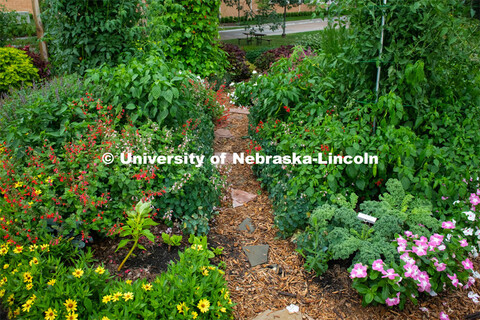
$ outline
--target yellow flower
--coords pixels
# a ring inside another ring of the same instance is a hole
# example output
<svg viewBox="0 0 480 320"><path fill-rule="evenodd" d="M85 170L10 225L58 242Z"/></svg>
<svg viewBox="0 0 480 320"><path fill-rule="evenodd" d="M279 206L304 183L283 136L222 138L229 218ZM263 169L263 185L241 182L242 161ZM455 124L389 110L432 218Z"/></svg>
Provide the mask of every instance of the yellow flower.
<svg viewBox="0 0 480 320"><path fill-rule="evenodd" d="M146 291L151 291L153 286L151 285L153 284L148 283L146 284L142 284L142 288Z"/></svg>
<svg viewBox="0 0 480 320"><path fill-rule="evenodd" d="M14 269L13 269L11 273L12 275L16 273L17 271L18 273L18 269L16 268Z"/></svg>
<svg viewBox="0 0 480 320"><path fill-rule="evenodd" d="M48 250L46 251L49 252L49 244L42 244L40 247L42 251L44 250Z"/></svg>
<svg viewBox="0 0 480 320"><path fill-rule="evenodd" d="M114 302L119 301L119 299L124 295L120 292L117 292L113 295L112 300Z"/></svg>
<svg viewBox="0 0 480 320"><path fill-rule="evenodd" d="M181 314L183 314L181 313L186 314L186 313L189 309L186 305L186 304L187 303L183 302L181 303L176 306L179 313Z"/></svg>
<svg viewBox="0 0 480 320"><path fill-rule="evenodd" d="M14 188L18 188L23 186L23 183L19 181L20 182L17 182L14 186Z"/></svg>
<svg viewBox="0 0 480 320"><path fill-rule="evenodd" d="M197 306L199 310L203 313L204 313L208 312L210 305L210 303L208 299L201 299L198 304Z"/></svg>
<svg viewBox="0 0 480 320"><path fill-rule="evenodd" d="M190 247L193 249L199 251L203 250L203 246L200 244L194 244Z"/></svg>
<svg viewBox="0 0 480 320"><path fill-rule="evenodd" d="M108 317L104 316L103 316L101 320L110 320Z"/></svg>
<svg viewBox="0 0 480 320"><path fill-rule="evenodd" d="M35 189L35 193L38 195L42 194L42 192L39 188L38 190L36 189Z"/></svg>
<svg viewBox="0 0 480 320"><path fill-rule="evenodd" d="M194 311L192 311L192 315L193 319L196 319L198 317L198 313Z"/></svg>
<svg viewBox="0 0 480 320"><path fill-rule="evenodd" d="M112 296L111 295L107 295L103 297L102 302L106 304L107 303L111 301L112 300Z"/></svg>
<svg viewBox="0 0 480 320"><path fill-rule="evenodd" d="M29 300L27 300L22 306L22 311L25 312L29 312L31 307L32 307L33 303L33 301Z"/></svg>
<svg viewBox="0 0 480 320"><path fill-rule="evenodd" d="M45 320L53 320L55 319L57 315L57 311L54 309L50 308L46 311L45 312Z"/></svg>
<svg viewBox="0 0 480 320"><path fill-rule="evenodd" d="M223 307L219 310L223 313L226 313L226 309L227 308Z"/></svg>
<svg viewBox="0 0 480 320"><path fill-rule="evenodd" d="M212 266L208 266L208 269L211 270L215 270L215 267Z"/></svg>
<svg viewBox="0 0 480 320"><path fill-rule="evenodd" d="M16 246L16 247L13 252L17 254L21 253L23 250L23 246L19 246L20 245Z"/></svg>
<svg viewBox="0 0 480 320"><path fill-rule="evenodd" d="M126 280L126 284L131 285L132 284L132 280Z"/></svg>
<svg viewBox="0 0 480 320"><path fill-rule="evenodd" d="M67 312L75 312L77 309L77 302L75 300L67 299L65 303L64 302L65 309L66 307Z"/></svg>
<svg viewBox="0 0 480 320"><path fill-rule="evenodd" d="M52 279L48 281L47 284L51 286L54 286L56 282L56 279Z"/></svg>
<svg viewBox="0 0 480 320"><path fill-rule="evenodd" d="M134 295L133 294L132 292L128 292L123 295L125 301L132 300L133 300Z"/></svg>
<svg viewBox="0 0 480 320"><path fill-rule="evenodd" d="M36 295L34 293L29 300L31 300L33 303L36 299Z"/></svg>
<svg viewBox="0 0 480 320"><path fill-rule="evenodd" d="M14 294L11 294L7 299L9 305L13 305L15 298L14 299Z"/></svg>
<svg viewBox="0 0 480 320"><path fill-rule="evenodd" d="M14 316L15 317L19 315L20 315L21 310L19 306L14 312L13 314Z"/></svg>
<svg viewBox="0 0 480 320"><path fill-rule="evenodd" d="M32 201L31 201L27 203L29 204L27 205L32 206L34 202Z"/></svg>
<svg viewBox="0 0 480 320"><path fill-rule="evenodd" d="M78 320L78 314L73 313L69 313L66 318L66 320Z"/></svg>
<svg viewBox="0 0 480 320"><path fill-rule="evenodd" d="M30 266L34 265L33 264L37 265L39 262L37 258L35 257L33 258L32 259L29 263Z"/></svg>
<svg viewBox="0 0 480 320"><path fill-rule="evenodd" d="M72 272L73 276L77 278L81 278L83 276L84 272L82 269L76 269L74 270L76 271Z"/></svg>
<svg viewBox="0 0 480 320"><path fill-rule="evenodd" d="M105 270L102 266L98 266L95 270L95 272L101 275L105 272Z"/></svg>
<svg viewBox="0 0 480 320"><path fill-rule="evenodd" d="M5 277L3 277L1 281L0 279L0 287L1 287L6 283L8 279Z"/></svg>
<svg viewBox="0 0 480 320"><path fill-rule="evenodd" d="M4 296L5 292L5 289L1 289L3 290L0 290L0 298Z"/></svg>
<svg viewBox="0 0 480 320"><path fill-rule="evenodd" d="M25 272L23 275L24 279L24 282L32 282L33 277L32 276L30 272Z"/></svg>
<svg viewBox="0 0 480 320"><path fill-rule="evenodd" d="M30 245L29 248L30 252L32 252L36 250L37 248L38 250L38 245L34 244L35 245Z"/></svg>
<svg viewBox="0 0 480 320"><path fill-rule="evenodd" d="M207 269L204 269L202 272L202 273L204 276L208 276L209 272Z"/></svg>
<svg viewBox="0 0 480 320"><path fill-rule="evenodd" d="M26 286L27 291L28 290L31 290L33 288L33 284L32 283L28 283Z"/></svg>
<svg viewBox="0 0 480 320"><path fill-rule="evenodd" d="M3 247L1 248L0 249L0 255L2 255L2 256L8 253L8 247Z"/></svg>

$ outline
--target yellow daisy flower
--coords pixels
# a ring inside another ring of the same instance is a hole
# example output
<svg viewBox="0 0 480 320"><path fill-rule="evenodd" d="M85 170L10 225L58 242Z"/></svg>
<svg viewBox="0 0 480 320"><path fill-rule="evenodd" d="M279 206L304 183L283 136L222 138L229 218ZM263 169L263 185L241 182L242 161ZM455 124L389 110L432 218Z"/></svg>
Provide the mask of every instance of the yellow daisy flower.
<svg viewBox="0 0 480 320"><path fill-rule="evenodd" d="M0 290L0 298L4 296L5 292L5 289L1 289L3 290Z"/></svg>
<svg viewBox="0 0 480 320"><path fill-rule="evenodd" d="M210 303L208 299L201 299L198 304L197 306L199 310L203 313L204 313L208 312L210 305Z"/></svg>
<svg viewBox="0 0 480 320"><path fill-rule="evenodd" d="M181 313L186 314L186 313L189 309L186 305L186 304L187 303L183 302L181 303L176 306L179 313L181 314L183 314Z"/></svg>
<svg viewBox="0 0 480 320"><path fill-rule="evenodd" d="M38 250L38 245L34 244L35 245L30 245L29 248L30 252L32 252L36 250L37 248Z"/></svg>
<svg viewBox="0 0 480 320"><path fill-rule="evenodd" d="M123 295L123 293L119 292L117 292L113 295L112 300L114 302L119 301L119 300Z"/></svg>
<svg viewBox="0 0 480 320"><path fill-rule="evenodd" d="M103 316L101 320L110 320L108 317L104 316Z"/></svg>
<svg viewBox="0 0 480 320"><path fill-rule="evenodd" d="M3 269L7 269L9 266L9 264L4 264Z"/></svg>
<svg viewBox="0 0 480 320"><path fill-rule="evenodd" d="M125 280L126 284L131 285L132 284L132 280L126 280L126 282Z"/></svg>
<svg viewBox="0 0 480 320"><path fill-rule="evenodd" d="M55 319L57 315L57 311L54 309L50 308L46 311L45 312L45 320L53 320Z"/></svg>
<svg viewBox="0 0 480 320"><path fill-rule="evenodd" d="M111 301L112 300L112 296L111 295L107 295L102 298L102 302L106 304L107 303Z"/></svg>
<svg viewBox="0 0 480 320"><path fill-rule="evenodd" d="M105 272L105 270L102 266L98 266L95 270L95 272L101 275Z"/></svg>
<svg viewBox="0 0 480 320"><path fill-rule="evenodd" d="M22 311L25 312L29 312L31 307L32 307L33 303L33 301L29 300L27 300L22 306Z"/></svg>
<svg viewBox="0 0 480 320"><path fill-rule="evenodd" d="M84 272L82 269L76 269L74 270L76 271L72 272L73 276L77 278L81 278L83 276Z"/></svg>
<svg viewBox="0 0 480 320"><path fill-rule="evenodd" d="M48 281L47 284L51 286L54 286L56 282L56 279L52 279Z"/></svg>
<svg viewBox="0 0 480 320"><path fill-rule="evenodd" d="M128 292L123 295L125 301L132 300L133 300L134 296L132 292Z"/></svg>
<svg viewBox="0 0 480 320"><path fill-rule="evenodd" d="M32 283L28 283L26 286L27 291L28 290L31 290L33 288L33 284Z"/></svg>
<svg viewBox="0 0 480 320"><path fill-rule="evenodd" d="M27 282L32 282L33 278L30 272L25 272L23 275L25 284Z"/></svg>
<svg viewBox="0 0 480 320"><path fill-rule="evenodd" d="M23 250L23 246L19 246L19 245L12 251L17 254L18 254L22 252Z"/></svg>
<svg viewBox="0 0 480 320"><path fill-rule="evenodd" d="M66 320L78 320L78 314L73 313L69 313L66 317Z"/></svg>
<svg viewBox="0 0 480 320"><path fill-rule="evenodd" d="M72 313L76 311L77 309L77 302L75 300L67 299L65 303L64 302L65 309L66 307L67 312Z"/></svg>
<svg viewBox="0 0 480 320"><path fill-rule="evenodd" d="M153 287L152 284L148 283L146 284L142 284L142 288L146 291L151 291Z"/></svg>
<svg viewBox="0 0 480 320"><path fill-rule="evenodd" d="M2 255L2 256L8 253L8 247L3 247L1 248L0 249L0 255Z"/></svg>
<svg viewBox="0 0 480 320"><path fill-rule="evenodd" d="M20 307L18 307L14 312L13 314L14 316L15 317L19 315L20 315L21 311Z"/></svg>
<svg viewBox="0 0 480 320"><path fill-rule="evenodd" d="M192 318L195 319L198 317L198 313L194 311L192 311Z"/></svg>
<svg viewBox="0 0 480 320"><path fill-rule="evenodd" d="M37 258L35 256L29 263L30 266L33 266L35 264L36 266L39 262Z"/></svg>

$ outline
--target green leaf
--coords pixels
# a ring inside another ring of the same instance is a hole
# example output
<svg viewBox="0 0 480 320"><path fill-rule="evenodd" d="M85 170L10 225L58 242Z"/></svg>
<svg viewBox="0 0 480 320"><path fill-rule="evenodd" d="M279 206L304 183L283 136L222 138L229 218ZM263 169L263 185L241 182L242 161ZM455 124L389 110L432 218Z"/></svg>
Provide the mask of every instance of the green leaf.
<svg viewBox="0 0 480 320"><path fill-rule="evenodd" d="M124 239L122 240L121 240L116 250L115 251L115 252L124 247L131 241L134 241L130 239Z"/></svg>

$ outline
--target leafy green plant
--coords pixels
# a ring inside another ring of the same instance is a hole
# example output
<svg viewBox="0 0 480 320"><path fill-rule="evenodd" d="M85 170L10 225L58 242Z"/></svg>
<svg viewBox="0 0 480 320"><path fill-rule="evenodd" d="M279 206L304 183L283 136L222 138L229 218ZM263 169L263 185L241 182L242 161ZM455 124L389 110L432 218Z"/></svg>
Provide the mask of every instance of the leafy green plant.
<svg viewBox="0 0 480 320"><path fill-rule="evenodd" d="M0 47L3 47L6 43L9 40L13 38L13 33L11 29L14 24L15 26L16 20L15 14L16 13L7 11L7 10L4 5L0 5Z"/></svg>
<svg viewBox="0 0 480 320"><path fill-rule="evenodd" d="M175 234L170 235L166 233L162 233L162 238L164 242L164 243L168 245L168 250L170 251L172 246L180 246L183 237L179 235L173 235Z"/></svg>
<svg viewBox="0 0 480 320"><path fill-rule="evenodd" d="M15 48L8 47L0 48L0 92L6 92L11 88L17 88L23 85L28 86L32 86L34 82L39 79L38 71L34 66L30 57L23 51Z"/></svg>
<svg viewBox="0 0 480 320"><path fill-rule="evenodd" d="M313 269L321 274L327 269L327 262L331 259L340 259L345 260L353 256L353 263L365 263L371 260L382 259L387 263L398 263L395 250L391 243L395 239L395 235L406 229L429 236L439 229L439 221L432 216L432 209L430 203L420 200L414 200L413 196L405 193L401 183L397 180L391 179L386 184L388 193L382 195L379 202L373 201L367 201L360 204L360 211L378 219L372 227L362 222L355 211L358 198L355 194L350 195L350 202L342 195L333 196L331 201L339 206L325 204L313 211L309 219L309 225L306 230L298 239L298 249L306 258L306 269Z"/></svg>
<svg viewBox="0 0 480 320"><path fill-rule="evenodd" d="M145 30L142 24L143 13L145 9L143 0L128 0L118 1L114 0L98 1L85 1L80 4L75 4L67 0L47 0L42 2L42 19L46 28L45 39L48 44L51 55L52 63L57 73L76 72L82 74L88 69L97 67L104 63L114 65L120 55L134 51L136 41L140 40L144 34Z"/></svg>
<svg viewBox="0 0 480 320"><path fill-rule="evenodd" d="M144 246L138 243L141 236L144 236L153 243L155 239L149 228L159 224L155 222L149 217L149 214L152 210L152 206L151 202L145 202L141 201L136 204L135 209L127 213L127 219L126 224L120 234L121 237L131 237L131 239L125 239L121 240L116 250L117 251L125 246L130 242L134 242L130 250L127 255L119 266L118 269L119 272L136 247L146 251ZM169 238L169 245L176 243L177 238ZM162 238L165 240L162 233Z"/></svg>
<svg viewBox="0 0 480 320"><path fill-rule="evenodd" d="M212 74L222 74L223 70L227 63L225 55L216 42L219 38L218 31L219 20L218 15L220 4L220 0L193 2L186 0L175 1L171 0L162 1L154 0L149 0L148 13L149 20L150 36L150 41L164 41L162 48L166 57L171 60L176 60L185 65L185 69L190 69L193 73L205 76Z"/></svg>

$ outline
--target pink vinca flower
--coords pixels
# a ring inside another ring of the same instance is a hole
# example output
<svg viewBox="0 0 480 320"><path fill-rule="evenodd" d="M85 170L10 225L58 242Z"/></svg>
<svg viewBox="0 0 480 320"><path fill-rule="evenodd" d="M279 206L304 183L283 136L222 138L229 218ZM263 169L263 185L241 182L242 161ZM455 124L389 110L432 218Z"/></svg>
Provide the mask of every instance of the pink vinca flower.
<svg viewBox="0 0 480 320"><path fill-rule="evenodd" d="M427 254L427 247L425 246L413 246L412 249L413 252L419 256L423 256Z"/></svg>
<svg viewBox="0 0 480 320"><path fill-rule="evenodd" d="M452 285L455 287L459 286L458 285L462 286L459 282L459 281L456 274L452 275L454 276L447 275L450 279L452 281Z"/></svg>
<svg viewBox="0 0 480 320"><path fill-rule="evenodd" d="M379 259L377 260L375 260L372 265L372 269L377 271L382 272L384 271L384 264L383 260Z"/></svg>
<svg viewBox="0 0 480 320"><path fill-rule="evenodd" d="M472 193L469 199L471 204L474 206L478 205L479 203L480 205L480 199L478 195L474 193Z"/></svg>
<svg viewBox="0 0 480 320"><path fill-rule="evenodd" d="M415 280L417 279L419 273L419 269L417 265L416 266L414 261L413 263L407 263L407 264L403 266L405 270L404 276L407 277L411 278Z"/></svg>
<svg viewBox="0 0 480 320"><path fill-rule="evenodd" d="M461 246L461 247L465 247L468 246L468 243L466 239L463 239L459 241L459 242Z"/></svg>
<svg viewBox="0 0 480 320"><path fill-rule="evenodd" d="M473 264L468 257L466 260L462 261L462 265L464 266L465 270L473 269Z"/></svg>
<svg viewBox="0 0 480 320"><path fill-rule="evenodd" d="M455 223L450 221L444 221L446 222L442 222L442 228L445 229L454 229L455 227Z"/></svg>
<svg viewBox="0 0 480 320"><path fill-rule="evenodd" d="M356 263L350 274L350 278L354 279L355 278L363 278L367 277L367 266L363 266L362 263Z"/></svg>
<svg viewBox="0 0 480 320"><path fill-rule="evenodd" d="M443 241L444 237L443 235L435 234L430 237L429 246L431 246L435 247L440 245Z"/></svg>
<svg viewBox="0 0 480 320"><path fill-rule="evenodd" d="M382 278L387 278L394 281L395 277L399 277L399 274L395 273L395 270L392 268L382 272L383 274Z"/></svg>
<svg viewBox="0 0 480 320"><path fill-rule="evenodd" d="M436 268L437 271L441 272L445 270L446 268L446 264L444 263L439 263L435 262L435 264L434 264Z"/></svg>
<svg viewBox="0 0 480 320"><path fill-rule="evenodd" d="M397 296L394 298L387 298L385 301L385 302L387 305L388 306L394 306L399 304L400 302L400 292L397 292Z"/></svg>

